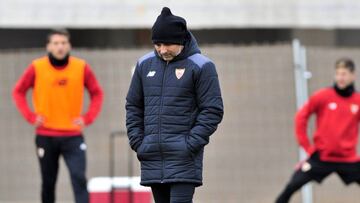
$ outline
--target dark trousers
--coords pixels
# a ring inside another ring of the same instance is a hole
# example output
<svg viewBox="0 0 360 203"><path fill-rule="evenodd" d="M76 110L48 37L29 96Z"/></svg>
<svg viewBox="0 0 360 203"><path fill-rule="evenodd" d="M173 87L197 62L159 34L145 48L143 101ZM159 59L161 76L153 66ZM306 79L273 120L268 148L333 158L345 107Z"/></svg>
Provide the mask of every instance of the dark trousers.
<svg viewBox="0 0 360 203"><path fill-rule="evenodd" d="M85 174L86 168L86 145L84 144L84 140L82 136L62 137L52 137L37 135L36 140L37 152L41 170L42 184L41 192L42 196L42 203L55 203L55 193L56 183L59 165L59 159L62 154L69 171L76 203L89 203L89 197L87 189L87 182Z"/></svg>
<svg viewBox="0 0 360 203"><path fill-rule="evenodd" d="M360 184L360 162L351 163L331 162L327 162L320 160L319 153L314 153L306 162L302 164L300 168L296 170L291 179L277 199L275 203L288 203L292 195L308 182L313 181L320 183L328 176L333 173L337 173L338 175L346 185L356 182L356 183Z"/></svg>
<svg viewBox="0 0 360 203"><path fill-rule="evenodd" d="M290 181L282 192L279 196L276 201L276 203L288 203L292 195L303 186L309 182L313 180L313 178L306 173L302 172L301 170L297 170L293 175Z"/></svg>
<svg viewBox="0 0 360 203"><path fill-rule="evenodd" d="M190 183L173 183L171 184L155 184L151 186L152 192L154 197L155 203L192 203L193 196L195 191L195 185Z"/></svg>

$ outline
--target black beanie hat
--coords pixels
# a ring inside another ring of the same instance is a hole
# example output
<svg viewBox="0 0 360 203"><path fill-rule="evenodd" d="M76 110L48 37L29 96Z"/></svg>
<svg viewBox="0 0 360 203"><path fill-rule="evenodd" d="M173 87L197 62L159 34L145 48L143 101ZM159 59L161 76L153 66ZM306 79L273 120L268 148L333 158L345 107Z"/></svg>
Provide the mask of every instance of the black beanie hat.
<svg viewBox="0 0 360 203"><path fill-rule="evenodd" d="M161 14L157 17L157 19L152 28L152 40L154 44L159 43L181 44L184 44L186 40L188 34L186 22L182 17L176 16L172 14L170 9L168 7L164 7L162 10Z"/></svg>

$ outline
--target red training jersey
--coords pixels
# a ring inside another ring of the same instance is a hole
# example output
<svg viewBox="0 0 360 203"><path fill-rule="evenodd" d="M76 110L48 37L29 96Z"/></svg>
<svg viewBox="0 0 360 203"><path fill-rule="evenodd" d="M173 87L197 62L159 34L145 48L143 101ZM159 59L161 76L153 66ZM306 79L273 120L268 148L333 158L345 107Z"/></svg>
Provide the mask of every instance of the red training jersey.
<svg viewBox="0 0 360 203"><path fill-rule="evenodd" d="M360 108L360 93L355 92L349 97L343 97L337 94L334 88L325 88L312 95L308 102L297 112L295 120L295 128L297 139L301 147L310 155L316 151L320 153L320 160L332 162L356 162L360 160L357 154L358 130L360 115L359 106ZM316 129L313 135L313 142L311 143L308 137L307 131L309 118L312 114L316 114Z"/></svg>

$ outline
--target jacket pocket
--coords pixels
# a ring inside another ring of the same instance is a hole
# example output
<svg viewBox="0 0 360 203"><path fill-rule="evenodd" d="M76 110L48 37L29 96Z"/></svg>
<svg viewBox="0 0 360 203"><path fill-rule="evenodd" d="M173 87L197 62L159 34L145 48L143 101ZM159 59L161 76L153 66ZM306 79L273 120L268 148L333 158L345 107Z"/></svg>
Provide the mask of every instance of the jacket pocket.
<svg viewBox="0 0 360 203"><path fill-rule="evenodd" d="M185 138L185 149L188 154L193 161L195 158L195 156L196 154L192 152L192 151L189 146L188 141L188 139L189 135L186 135Z"/></svg>
<svg viewBox="0 0 360 203"><path fill-rule="evenodd" d="M143 147L144 143L142 142L138 148L136 152L137 157L139 161L141 161L143 157L142 155L143 153Z"/></svg>

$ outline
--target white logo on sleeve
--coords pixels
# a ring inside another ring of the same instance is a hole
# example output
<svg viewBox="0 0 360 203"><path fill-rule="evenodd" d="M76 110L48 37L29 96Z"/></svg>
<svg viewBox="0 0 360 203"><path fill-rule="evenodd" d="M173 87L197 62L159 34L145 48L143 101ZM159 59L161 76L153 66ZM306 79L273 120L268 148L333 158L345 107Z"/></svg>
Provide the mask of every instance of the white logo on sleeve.
<svg viewBox="0 0 360 203"><path fill-rule="evenodd" d="M352 113L355 114L359 111L359 106L356 104L351 104L351 107L350 108Z"/></svg>
<svg viewBox="0 0 360 203"><path fill-rule="evenodd" d="M337 104L338 103L332 102L328 104L329 109L332 110L336 110L337 108Z"/></svg>
<svg viewBox="0 0 360 203"><path fill-rule="evenodd" d="M156 73L156 71L149 71L147 75L147 77L154 77Z"/></svg>

